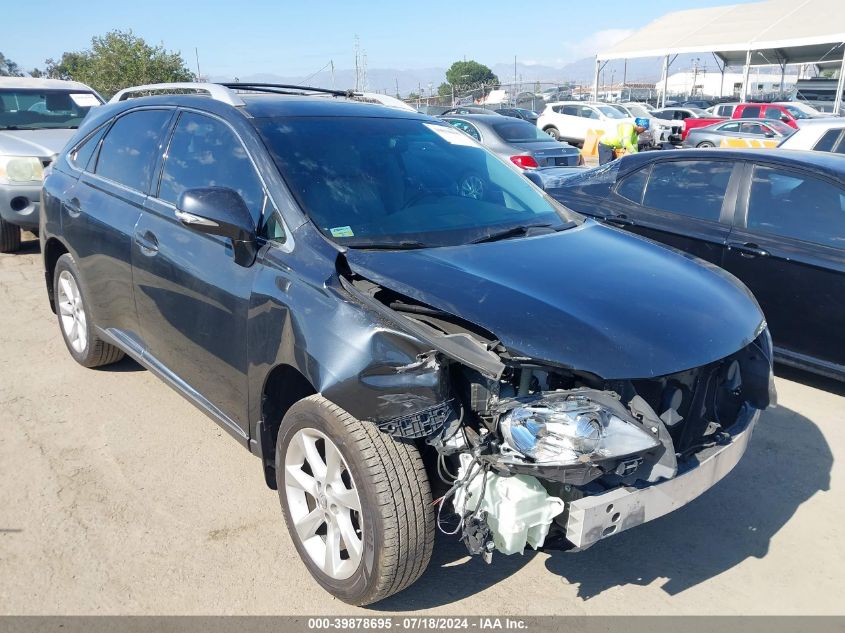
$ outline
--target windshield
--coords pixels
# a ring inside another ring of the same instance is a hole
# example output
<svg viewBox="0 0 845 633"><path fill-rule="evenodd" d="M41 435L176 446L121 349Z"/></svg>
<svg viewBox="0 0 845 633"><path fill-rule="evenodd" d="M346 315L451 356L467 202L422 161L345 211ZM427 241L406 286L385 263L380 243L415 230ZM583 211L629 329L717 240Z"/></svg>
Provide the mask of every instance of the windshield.
<svg viewBox="0 0 845 633"><path fill-rule="evenodd" d="M650 114L646 109L641 106L637 105L628 105L627 108L631 115L635 117L651 118Z"/></svg>
<svg viewBox="0 0 845 633"><path fill-rule="evenodd" d="M549 135L541 130L537 126L525 121L516 120L493 123L492 127L499 136L506 142L516 143L553 142Z"/></svg>
<svg viewBox="0 0 845 633"><path fill-rule="evenodd" d="M92 106L102 103L96 95L89 91L80 90L0 89L0 129L11 130L22 129L77 128Z"/></svg>
<svg viewBox="0 0 845 633"><path fill-rule="evenodd" d="M304 211L321 232L334 241L352 247L415 247L465 244L510 227L541 224L563 229L579 217L562 207L530 183L524 176L455 128L442 123L421 119L361 117L287 117L254 120L284 179Z"/></svg>
<svg viewBox="0 0 845 633"><path fill-rule="evenodd" d="M824 118L824 115L813 109L799 104L784 104L783 107L796 119Z"/></svg>
<svg viewBox="0 0 845 633"><path fill-rule="evenodd" d="M621 112L615 108L611 106L605 105L600 105L595 107L603 114L609 118L615 119L619 119L626 118L626 115Z"/></svg>

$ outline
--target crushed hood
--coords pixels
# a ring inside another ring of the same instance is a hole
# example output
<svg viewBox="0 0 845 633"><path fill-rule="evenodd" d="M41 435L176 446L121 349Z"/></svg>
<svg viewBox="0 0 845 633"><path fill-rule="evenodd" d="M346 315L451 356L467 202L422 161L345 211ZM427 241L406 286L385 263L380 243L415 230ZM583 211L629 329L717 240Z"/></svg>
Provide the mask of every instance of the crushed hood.
<svg viewBox="0 0 845 633"><path fill-rule="evenodd" d="M76 129L57 128L56 129L20 130L0 130L0 155L25 156L35 156L41 158L49 158L60 152L65 145L76 132Z"/></svg>
<svg viewBox="0 0 845 633"><path fill-rule="evenodd" d="M606 379L643 378L665 375L699 366L730 355L752 341L764 317L749 290L725 271L623 232L589 221L578 227L553 234L472 245L403 251L350 250L345 254L352 270L384 287L470 321L493 333L512 354L590 372Z"/></svg>

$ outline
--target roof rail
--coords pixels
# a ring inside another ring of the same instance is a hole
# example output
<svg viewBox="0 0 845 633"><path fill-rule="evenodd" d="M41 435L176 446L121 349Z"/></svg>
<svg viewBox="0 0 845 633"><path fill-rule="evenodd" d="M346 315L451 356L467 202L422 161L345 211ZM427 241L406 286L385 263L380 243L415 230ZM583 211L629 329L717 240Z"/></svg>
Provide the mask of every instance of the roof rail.
<svg viewBox="0 0 845 633"><path fill-rule="evenodd" d="M241 90L253 92L264 92L276 94L285 94L304 95L310 92L329 94L335 96L349 97L355 94L353 90L339 90L307 86L284 84L252 82L237 83L220 83L219 85L232 90Z"/></svg>
<svg viewBox="0 0 845 633"><path fill-rule="evenodd" d="M109 103L117 103L136 96L147 96L139 93L162 92L170 92L176 90L194 91L201 94L205 94L215 100L223 102L236 107L245 105L242 99L223 84L200 82L173 82L171 83L161 83L129 87L119 91L110 99Z"/></svg>

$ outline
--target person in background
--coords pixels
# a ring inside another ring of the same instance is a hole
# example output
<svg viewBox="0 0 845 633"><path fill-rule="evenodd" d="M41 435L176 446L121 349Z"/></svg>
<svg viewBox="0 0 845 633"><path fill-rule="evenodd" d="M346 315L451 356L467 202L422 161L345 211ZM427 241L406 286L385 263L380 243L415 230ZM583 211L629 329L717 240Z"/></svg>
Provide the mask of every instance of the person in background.
<svg viewBox="0 0 845 633"><path fill-rule="evenodd" d="M607 132L600 137L598 144L599 164L602 165L615 159L615 150L623 148L629 153L636 153L638 150L638 143L639 135L649 128L649 119L638 117L633 124L627 122L619 124L615 131L611 131Z"/></svg>

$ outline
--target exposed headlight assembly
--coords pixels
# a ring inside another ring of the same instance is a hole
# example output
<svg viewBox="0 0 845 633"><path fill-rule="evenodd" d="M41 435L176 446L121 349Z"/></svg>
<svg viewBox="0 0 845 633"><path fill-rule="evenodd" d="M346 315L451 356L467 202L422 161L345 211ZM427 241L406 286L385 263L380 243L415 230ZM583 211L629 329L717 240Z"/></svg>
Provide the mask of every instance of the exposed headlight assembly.
<svg viewBox="0 0 845 633"><path fill-rule="evenodd" d="M43 178L43 167L40 159L32 156L0 156L0 182L7 183L24 183L41 181Z"/></svg>
<svg viewBox="0 0 845 633"><path fill-rule="evenodd" d="M561 393L549 395L529 405L515 407L506 413L500 421L500 429L508 447L530 458L536 463L556 466L577 465L592 461L619 458L642 453L657 447L660 443L657 438L633 423L623 419L612 410L581 395Z"/></svg>

